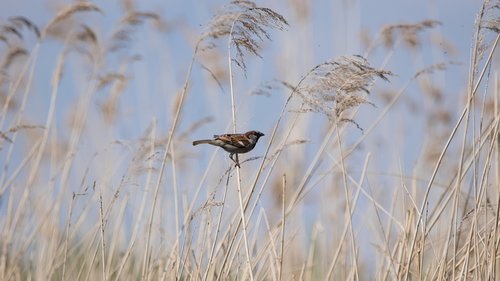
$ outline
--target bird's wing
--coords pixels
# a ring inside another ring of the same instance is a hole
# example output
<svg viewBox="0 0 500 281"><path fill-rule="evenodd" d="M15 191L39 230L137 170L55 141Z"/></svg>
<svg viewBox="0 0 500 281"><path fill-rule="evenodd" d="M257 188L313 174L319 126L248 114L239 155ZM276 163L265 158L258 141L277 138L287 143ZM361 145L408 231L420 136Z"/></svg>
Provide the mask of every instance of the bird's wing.
<svg viewBox="0 0 500 281"><path fill-rule="evenodd" d="M226 134L222 135L218 135L214 136L215 138L216 139L221 141L225 143L239 148L243 148L248 147L249 143L248 139L244 138L241 134Z"/></svg>

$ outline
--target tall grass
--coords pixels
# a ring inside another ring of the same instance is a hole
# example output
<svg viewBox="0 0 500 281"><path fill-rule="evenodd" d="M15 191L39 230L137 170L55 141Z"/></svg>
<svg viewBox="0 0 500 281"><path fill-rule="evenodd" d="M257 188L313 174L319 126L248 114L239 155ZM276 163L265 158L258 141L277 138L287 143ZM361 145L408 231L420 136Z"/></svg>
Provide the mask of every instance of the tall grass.
<svg viewBox="0 0 500 281"><path fill-rule="evenodd" d="M368 39L362 55L347 53L321 60L298 46L308 34L296 31L314 21L310 14L311 2L291 1L288 8L238 0L219 7L202 28L192 26L192 22L164 17L161 13L138 9L139 2L122 1L120 15L89 2L76 2L60 8L44 25L18 14L3 20L0 30L0 164L0 280L416 280L497 280L498 261L500 197L499 81L495 61L500 32L498 3L485 0L478 12L471 43L470 61L461 56L425 64L426 53L436 49L429 35L448 23L433 20L411 23L390 23ZM257 129L266 133L251 153L239 155L241 166L236 168L221 149L191 147L191 140L208 135ZM468 73L460 93L450 93L457 85L441 88L437 77L458 68ZM403 56L414 61L414 68L394 62Z"/></svg>

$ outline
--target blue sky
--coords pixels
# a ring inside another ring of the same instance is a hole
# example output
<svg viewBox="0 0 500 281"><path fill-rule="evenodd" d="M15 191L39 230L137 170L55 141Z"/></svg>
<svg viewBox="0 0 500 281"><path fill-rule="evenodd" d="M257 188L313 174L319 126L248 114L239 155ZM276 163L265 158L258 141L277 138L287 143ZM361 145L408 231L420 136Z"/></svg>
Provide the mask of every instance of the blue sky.
<svg viewBox="0 0 500 281"><path fill-rule="evenodd" d="M423 38L429 42L429 33L436 37L441 37L453 45L456 51L454 55L446 53L438 47L423 49L422 67L440 61L454 60L464 63L460 68L451 70L445 75L438 76L438 83L448 88L457 85L456 89L450 89L451 93L464 86L456 83L448 83L449 79L460 82L466 73L475 14L479 8L479 3L472 1L316 1L311 4L310 20L302 24L294 15L292 6L287 1L276 1L271 3L273 8L284 15L291 22L288 31L274 33L272 42L266 43L263 52L263 59L250 59L251 63L246 80L241 73L236 73L237 91L250 91L258 85L274 78L285 79L292 83L313 66L326 60L343 55L360 54L364 52L360 39L360 33L367 32L372 38L383 26L398 23L414 23L428 19L435 19L441 21L443 25L425 34ZM139 10L158 12L168 23L181 22L181 29L176 24L169 32L157 33L150 32L150 27L139 28L134 37L138 41L133 44L129 52L143 55L143 60L134 64L133 75L140 78L130 84L124 97L125 104L129 101L135 106L134 96L140 94L141 98L146 97L149 102L139 111L155 113L135 116L141 120L138 128L145 129L153 117L162 120L164 116L157 115L161 108L153 110L145 110L152 105L164 106L165 101L155 101L162 90L161 80L176 85L166 89L175 91L183 79L192 52L193 40L186 42L185 30L189 29L193 37L201 32L216 10L226 2L222 1L199 2L195 1L140 1L137 5ZM53 16L55 8L70 2L58 1L9 1L1 8L0 17L4 19L13 15L23 15L42 27ZM83 23L96 27L103 37L108 35L121 17L122 12L118 1L95 2L104 10L104 15L90 13L83 16ZM408 68L403 66L413 64L411 55L405 50L396 50L394 57L386 67L398 74L392 79L394 84L405 80L415 73L415 67ZM48 42L42 50L48 55L41 56L39 69L51 69L55 56L60 49ZM50 89L47 84L52 71L39 70L37 89L44 92ZM197 95L205 89L199 75L207 75L195 67L192 96ZM381 63L386 51L376 54L369 59L375 67ZM293 71L284 72L278 69L284 63L291 64ZM177 69L161 69L162 60L174 65ZM151 77L156 71L167 73L167 77ZM139 129L134 135L143 131Z"/></svg>

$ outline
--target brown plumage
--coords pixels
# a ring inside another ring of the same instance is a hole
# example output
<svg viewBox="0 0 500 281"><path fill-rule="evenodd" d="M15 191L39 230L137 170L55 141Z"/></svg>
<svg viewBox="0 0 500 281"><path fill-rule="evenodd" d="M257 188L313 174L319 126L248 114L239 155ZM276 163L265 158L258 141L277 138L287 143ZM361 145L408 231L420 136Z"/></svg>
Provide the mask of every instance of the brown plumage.
<svg viewBox="0 0 500 281"><path fill-rule="evenodd" d="M201 144L209 144L220 147L226 151L230 153L230 158L239 168L238 158L236 155L236 160L232 158L234 154L246 153L252 150L255 146L261 136L264 136L264 134L258 131L252 131L247 132L243 134L232 134L214 135L213 139L198 140L193 142L194 146Z"/></svg>

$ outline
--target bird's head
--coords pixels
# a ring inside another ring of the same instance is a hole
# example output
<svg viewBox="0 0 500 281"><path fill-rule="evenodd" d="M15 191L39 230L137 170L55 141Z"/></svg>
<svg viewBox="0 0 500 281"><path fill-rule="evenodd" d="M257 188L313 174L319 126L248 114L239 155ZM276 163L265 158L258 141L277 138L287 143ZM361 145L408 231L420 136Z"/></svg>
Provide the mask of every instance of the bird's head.
<svg viewBox="0 0 500 281"><path fill-rule="evenodd" d="M258 131L252 130L253 131L249 131L246 133L244 134L248 137L252 137L252 136L257 138L258 140L261 136L265 136L264 135L263 133Z"/></svg>

